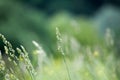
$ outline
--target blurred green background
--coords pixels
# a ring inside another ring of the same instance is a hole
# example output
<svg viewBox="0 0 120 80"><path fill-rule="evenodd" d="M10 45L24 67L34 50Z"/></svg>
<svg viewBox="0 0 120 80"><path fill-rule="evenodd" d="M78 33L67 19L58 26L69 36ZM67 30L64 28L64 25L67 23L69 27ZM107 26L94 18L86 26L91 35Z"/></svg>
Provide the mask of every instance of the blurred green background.
<svg viewBox="0 0 120 80"><path fill-rule="evenodd" d="M117 46L118 50L116 51L119 51L119 36L120 16L119 6L120 2L119 0L59 0L10 0L12 1L6 0L0 0L0 33L4 34L13 45L15 47L20 45L21 44L26 47L26 48L30 54L35 48L32 43L33 40L37 41L49 54L47 55L51 55L51 54L55 56L56 50L56 37L55 28L59 26L61 33L70 37L74 37L79 43L81 45L85 46L89 45L91 46L96 44L100 44L104 45L103 41L106 29L109 28L112 30L112 34L114 38L115 42L115 46Z"/></svg>
<svg viewBox="0 0 120 80"><path fill-rule="evenodd" d="M59 28L61 35L62 33L63 43L63 47L66 54L70 59L74 56L82 55L86 56L86 48L90 46L90 48L94 54L92 54L96 56L99 54L97 53L93 52L97 50L100 54L100 60L98 57L93 60L96 64L97 59L99 61L97 66L101 69L105 66L104 70L110 65L114 65L114 60L111 64L109 61L113 61L113 58L109 58L109 54L113 56L113 57L117 55L118 56L114 58L119 60L120 53L119 55L120 49L120 36L119 38L120 32L120 1L118 0L0 0L0 33L4 35L13 45L14 48L20 46L18 45L23 45L27 50L30 54L30 58L33 60L33 64L36 64L35 60L36 60L32 53L34 53L35 48L32 42L34 40L40 44L46 52L48 56L49 57L53 56L51 57L57 58L61 56L59 55L58 54L57 49L56 28L57 27ZM90 80L109 80L109 78L106 79L106 75L105 73L104 78L100 78L101 76L97 79L95 77ZM86 72L88 71L82 70L84 71L81 71L86 73L84 74L90 77L91 77L89 71L89 69L87 74ZM0 49L4 54L4 51L2 43L0 43ZM108 61L109 65L105 65L107 62L103 59L108 59ZM89 80L85 77L82 80ZM95 67L97 65L91 65ZM87 62L84 66L86 67ZM88 56L86 60L90 59L88 58ZM114 66L109 69L114 68ZM112 78L116 80L118 79L114 78ZM81 79L75 79L77 80L81 80Z"/></svg>

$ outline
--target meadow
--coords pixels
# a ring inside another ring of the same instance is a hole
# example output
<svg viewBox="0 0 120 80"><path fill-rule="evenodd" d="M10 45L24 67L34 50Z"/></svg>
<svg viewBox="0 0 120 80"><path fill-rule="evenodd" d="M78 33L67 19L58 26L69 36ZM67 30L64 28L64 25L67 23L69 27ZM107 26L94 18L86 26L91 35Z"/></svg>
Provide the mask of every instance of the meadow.
<svg viewBox="0 0 120 80"><path fill-rule="evenodd" d="M106 31L103 38L101 39L97 36L93 34L95 32L90 29L87 29L86 33L84 33L84 26L82 34L79 33L79 34L75 31L74 30L78 30L77 28L70 32L70 33L66 32L66 33L59 31L63 29L56 27L56 30L54 30L56 34L56 47L54 52L54 56L52 55L48 55L47 51L44 50L40 44L39 44L35 41L34 40L31 42L35 48L32 53L33 58L31 59L29 55L30 55L25 49L22 45L19 46L14 49L11 43L3 36L5 35L0 34L0 39L3 44L4 49L4 53L0 52L0 80L119 80L119 70L118 68L119 64L119 60L116 59L115 55L114 44L114 40L112 36L111 31L110 29L106 30ZM80 38L77 39L76 40L76 36L80 36ZM71 32L75 32L73 33L71 34ZM72 24L75 25L77 24ZM68 29L71 30L73 29Z"/></svg>
<svg viewBox="0 0 120 80"><path fill-rule="evenodd" d="M119 34L120 26L120 17L119 4L120 4L118 0L61 0L0 0L0 80L120 80L120 59L119 61L120 44L119 40L120 40Z"/></svg>

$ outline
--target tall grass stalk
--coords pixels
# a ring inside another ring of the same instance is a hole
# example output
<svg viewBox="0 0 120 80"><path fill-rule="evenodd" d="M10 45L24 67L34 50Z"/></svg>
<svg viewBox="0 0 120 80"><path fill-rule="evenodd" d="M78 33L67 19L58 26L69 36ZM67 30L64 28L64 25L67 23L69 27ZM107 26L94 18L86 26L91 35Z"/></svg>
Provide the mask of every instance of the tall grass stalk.
<svg viewBox="0 0 120 80"><path fill-rule="evenodd" d="M43 72L44 68L44 64L46 61L44 60L47 60L47 54L46 53L40 44L39 45L36 41L32 41L32 42L37 49L35 50L37 54L37 70L39 70L38 74L41 76L41 79L45 78L43 77L44 75L43 74L44 70Z"/></svg>
<svg viewBox="0 0 120 80"><path fill-rule="evenodd" d="M63 60L65 64L68 75L69 80L72 80L70 75L70 71L65 57L65 54L62 47L62 38L58 28L56 26L56 36L58 43L57 48L58 46L58 50L62 55Z"/></svg>
<svg viewBox="0 0 120 80"><path fill-rule="evenodd" d="M26 68L29 73L32 80L35 80L35 74L36 74L34 69L28 56L28 54L24 47L22 45L20 50L18 47L17 50L19 53L20 54L22 55L20 55L24 62L26 66Z"/></svg>

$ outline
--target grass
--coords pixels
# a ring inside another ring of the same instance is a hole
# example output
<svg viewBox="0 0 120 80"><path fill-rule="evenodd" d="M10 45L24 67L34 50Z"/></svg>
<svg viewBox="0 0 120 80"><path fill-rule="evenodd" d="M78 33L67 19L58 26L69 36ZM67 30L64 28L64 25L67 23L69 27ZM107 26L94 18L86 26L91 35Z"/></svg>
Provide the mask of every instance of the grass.
<svg viewBox="0 0 120 80"><path fill-rule="evenodd" d="M116 70L117 66L115 57L114 52L115 54L113 47L113 40L111 36L110 36L108 32L105 38L111 38L109 39L105 39L104 44L105 45L96 44L91 46L89 45L82 45L81 46L76 48L76 45L71 43L73 43L73 42L78 44L79 46L80 44L75 41L77 41L73 36L74 40L73 38L70 43L69 39L66 44L63 39L64 34L62 34L60 33L58 28L56 28L57 46L58 51L55 53L62 56L56 59L53 58L48 56L46 52L44 50L37 42L33 41L33 43L36 47L36 50L32 51L36 54L33 55L36 56L37 60L37 66L33 66L29 57L29 55L28 53L23 46L20 46L20 48L13 49L12 44L8 41L6 39L1 33L0 35L0 39L3 43L5 52L4 53L0 52L0 80L119 80L119 75L117 75ZM107 45L106 43L105 41L107 41ZM72 36L67 36L70 37ZM111 42L112 39L112 44Z"/></svg>
<svg viewBox="0 0 120 80"><path fill-rule="evenodd" d="M6 38L2 35L0 33L0 38L1 38L4 44L5 54L5 56L6 62L3 58L2 60L2 55L0 55L1 57L1 61L5 63L4 64L2 63L0 64L2 69L3 67L4 69L5 70L1 69L3 70L2 72L4 73L1 73L5 76L3 79L1 78L3 80L4 80L5 77L5 79L6 80L22 80L20 79L24 80L24 78L25 77L24 74L22 75L23 68L21 67L19 66L21 66L20 63L22 63L22 66L25 66L25 70L27 71L23 72L27 75L28 75L28 73L31 78L31 80L36 80L34 79L35 73L35 71L28 56L28 54L23 46L22 45L20 50L20 48L16 48L16 50L12 48L12 46L10 42L6 40ZM19 54L18 56L14 54L18 53ZM17 75L18 74L22 74L20 75L20 77ZM19 78L22 77L23 77L23 79L21 78ZM6 64L9 63L9 65ZM18 52L15 52L16 51Z"/></svg>

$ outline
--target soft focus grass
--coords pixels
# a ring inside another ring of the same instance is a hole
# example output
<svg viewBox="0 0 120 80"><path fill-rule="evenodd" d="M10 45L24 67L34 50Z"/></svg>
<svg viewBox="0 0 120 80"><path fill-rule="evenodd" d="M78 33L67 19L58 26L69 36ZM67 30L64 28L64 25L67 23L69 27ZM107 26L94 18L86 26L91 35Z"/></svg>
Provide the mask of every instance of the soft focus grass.
<svg viewBox="0 0 120 80"><path fill-rule="evenodd" d="M49 17L44 13L42 12L31 9L31 10L21 7L21 4L17 5L16 4L16 8L12 8L12 3L6 6L6 4L2 5L8 7L12 9L14 14L10 14L10 17L7 13L8 18L7 22L2 22L2 24L0 28L0 32L4 34L6 38L8 38L13 45L13 49L17 46L18 48L21 43L26 48L29 53L29 57L37 73L36 78L36 80L69 80L68 71L66 70L66 66L63 59L62 54L58 51L57 50L57 44L58 40L56 38L56 32L55 28L58 27L61 33L62 43L61 41L61 46L64 53L65 61L68 67L69 72L71 80L119 80L119 75L117 75L117 63L115 55L114 46L115 45L111 43L115 41L113 41L112 34L109 33L105 34L98 31L101 31L97 29L98 27L94 25L92 18L90 18L82 16L74 16L71 14L67 12L63 11L57 13ZM31 80L30 76L22 71L18 73L24 73L25 79L27 80ZM40 45L40 46L35 47L32 43L33 39L34 40L41 44ZM25 14L21 12L25 12L27 14ZM12 67L8 65L7 65L7 67ZM0 76L4 77L5 76L1 75ZM23 64L22 67L24 68Z"/></svg>
<svg viewBox="0 0 120 80"><path fill-rule="evenodd" d="M35 9L24 6L24 4L13 2L6 0L1 0L0 3L1 1L0 7L3 11L0 16L4 16L2 20L1 18L0 25L0 33L1 33L12 43L13 49L20 46L21 44L27 49L28 53L28 61L30 60L31 63L37 73L36 77L35 75L36 80L90 80L118 80L120 79L119 74L120 70L119 69L119 59L117 60L115 56L116 52L113 50L117 47L114 47L114 39L111 33L103 33L100 29L97 24L95 25L93 18L89 17L81 16L83 15L77 16L73 15L68 12L64 11L61 11L49 16L44 12L36 10ZM9 63L8 58L6 58L3 42L1 40L0 43L0 49L2 52L2 59L0 55L0 80L4 80L6 72L10 72L6 70L8 70L12 67L13 63ZM19 80L28 80L32 80L29 71L25 70L25 65L18 60L19 67L15 67L14 71L12 72L12 76L20 78ZM59 51L57 49L58 40L56 38L56 27L58 27L60 31L62 41L60 43L61 48L63 53L64 51L64 55ZM33 39L39 43L32 44ZM5 61L7 65L4 65L3 61L1 60ZM20 54L15 53L18 57ZM13 72L16 72L15 76L13 75L14 73ZM20 66L21 70L18 70ZM5 66L7 68L2 68ZM65 59L64 61L63 56ZM20 60L22 60L21 57ZM23 78L24 75L24 79Z"/></svg>
<svg viewBox="0 0 120 80"><path fill-rule="evenodd" d="M118 76L116 74L116 63L115 59L114 54L113 52L109 53L110 52L106 50L108 49L104 49L98 50L96 49L92 51L91 48L92 47L86 47L88 48L83 48L83 51L80 51L79 55L75 56L74 59L70 60L69 58L66 58L66 61L69 69L70 75L72 80L76 79L77 80L119 80ZM68 74L63 61L62 59L56 59L49 62L52 64L46 65L44 66L42 70L43 70L42 75L44 76L39 77L39 76L38 74L38 79L42 78L46 80L50 79L53 80L69 80L68 75L66 74Z"/></svg>
<svg viewBox="0 0 120 80"><path fill-rule="evenodd" d="M107 45L104 39L104 45L102 44L92 44L92 45L87 43L85 44L81 44L75 36L74 38L74 35L67 34L69 35L63 33L60 37L59 35L60 41L62 38L62 40L58 46L63 50L64 54L64 55L60 52L62 51L56 51L55 55L59 55L59 57L55 58L52 56L48 56L48 53L37 43L33 41L33 42L36 47L33 51L33 53L32 55L36 60L33 61L34 67L37 74L35 77L35 80L71 80L93 80L119 80L119 77L116 72L117 64L117 62L115 58L115 54L113 46L114 45L110 43L109 39L107 40L108 44ZM32 80L29 74L23 71L17 70L19 74L19 75L23 76L23 75L19 73L23 73L25 78L23 79L28 80ZM23 64L19 64L22 68L24 71L25 67ZM5 66L9 68L12 67L9 65ZM67 65L69 72L69 74L66 68ZM17 73L15 76L19 78ZM62 56L63 55L65 59L65 62ZM106 36L105 36L106 38L108 37ZM2 76L3 78L5 77L3 76ZM20 68L15 68L18 69ZM70 74L70 79L69 77ZM57 49L56 47L55 49ZM1 66L0 68L2 68ZM6 69L8 68L4 68ZM16 78L15 80L17 80ZM108 45L110 46L107 46Z"/></svg>

